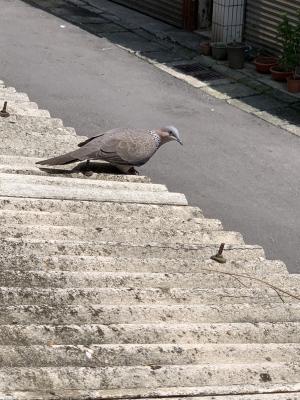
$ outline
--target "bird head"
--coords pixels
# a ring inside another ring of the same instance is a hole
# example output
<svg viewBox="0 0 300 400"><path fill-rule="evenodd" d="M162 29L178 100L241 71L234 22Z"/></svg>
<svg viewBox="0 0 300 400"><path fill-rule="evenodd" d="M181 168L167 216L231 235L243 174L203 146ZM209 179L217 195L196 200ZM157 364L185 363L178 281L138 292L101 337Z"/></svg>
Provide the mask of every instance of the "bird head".
<svg viewBox="0 0 300 400"><path fill-rule="evenodd" d="M175 140L176 141L182 145L183 145L183 142L181 140L178 129L176 127L172 126L167 126L165 127L160 129L159 134L162 141L162 143L164 143Z"/></svg>

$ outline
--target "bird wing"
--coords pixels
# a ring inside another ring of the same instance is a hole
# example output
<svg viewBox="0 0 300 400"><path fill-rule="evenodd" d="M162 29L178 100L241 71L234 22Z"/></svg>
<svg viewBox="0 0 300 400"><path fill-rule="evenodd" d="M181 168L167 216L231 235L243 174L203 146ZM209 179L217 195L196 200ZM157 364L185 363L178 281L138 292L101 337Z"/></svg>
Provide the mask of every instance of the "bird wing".
<svg viewBox="0 0 300 400"><path fill-rule="evenodd" d="M97 138L105 135L118 133L124 131L120 128L117 128L110 130L106 132L101 133L91 137L84 141L79 143L78 146L78 147L82 147L92 141Z"/></svg>
<svg viewBox="0 0 300 400"><path fill-rule="evenodd" d="M127 165L133 165L137 166L142 165L148 161L156 151L158 147L153 136L146 130L115 129L113 130L99 135L82 142L81 146L76 150L63 155L39 162L42 165L59 165L71 163L77 161L83 161L88 159L103 160L112 164Z"/></svg>
<svg viewBox="0 0 300 400"><path fill-rule="evenodd" d="M157 149L156 143L152 135L150 135L148 131L127 130L124 130L116 136L114 134L106 136L101 144L98 157L108 162L123 165L121 164L130 165L141 165L150 159Z"/></svg>

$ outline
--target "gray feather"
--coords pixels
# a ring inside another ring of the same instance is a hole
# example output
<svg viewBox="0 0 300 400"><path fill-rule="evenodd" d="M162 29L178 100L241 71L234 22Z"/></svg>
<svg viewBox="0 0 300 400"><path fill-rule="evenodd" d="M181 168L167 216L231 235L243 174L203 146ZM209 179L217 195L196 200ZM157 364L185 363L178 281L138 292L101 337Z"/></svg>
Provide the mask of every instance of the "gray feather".
<svg viewBox="0 0 300 400"><path fill-rule="evenodd" d="M79 149L63 155L39 162L36 164L45 165L61 165L71 163L77 161L81 161L89 159L102 160L109 162L116 165L129 165L138 166L142 165L149 160L156 151L158 147L158 145L150 131L145 130L115 129L104 133L102 133L87 140L79 144Z"/></svg>

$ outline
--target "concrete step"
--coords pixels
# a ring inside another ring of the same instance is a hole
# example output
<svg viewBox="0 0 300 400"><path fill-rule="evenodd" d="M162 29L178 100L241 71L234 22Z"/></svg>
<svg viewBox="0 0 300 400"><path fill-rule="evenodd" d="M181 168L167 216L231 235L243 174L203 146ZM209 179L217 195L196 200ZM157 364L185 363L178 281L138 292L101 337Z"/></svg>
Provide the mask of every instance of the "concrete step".
<svg viewBox="0 0 300 400"><path fill-rule="evenodd" d="M139 400L142 398L146 400L168 400L171 398L174 400L180 400L188 398L192 398L196 400L300 400L300 385L296 383L292 384L272 384L260 383L260 385L254 384L255 385L210 386L189 388L185 387L175 387L161 388L147 391L144 389L126 389L125 395L127 400ZM118 390L53 390L36 390L32 392L26 391L10 391L9 398L7 393L0 392L0 395L6 400L54 400L58 399L65 400L87 400L101 400L126 399L123 395L123 391Z"/></svg>
<svg viewBox="0 0 300 400"><path fill-rule="evenodd" d="M46 190L50 187L54 187L54 190L58 190L61 188L66 189L66 191L70 191L72 189L81 189L88 193L90 191L98 189L105 190L128 191L155 192L167 192L167 189L165 185L157 184L147 184L135 182L129 182L105 181L89 179L84 179L84 180L76 178L72 179L61 177L44 176L46 177L24 175L24 176L9 174L0 174L0 182L4 191L7 185L9 187L9 182L13 180L14 186L22 188L28 187L29 191L31 187L34 192L34 187L45 186Z"/></svg>
<svg viewBox="0 0 300 400"><path fill-rule="evenodd" d="M18 102L28 102L30 101L28 95L24 93L19 92L17 93L10 92L9 90L5 88L1 88L0 91L0 104L5 101L11 102L9 101Z"/></svg>
<svg viewBox="0 0 300 400"><path fill-rule="evenodd" d="M3 85L3 81L0 81L0 93L15 93L18 91L13 87L4 87Z"/></svg>
<svg viewBox="0 0 300 400"><path fill-rule="evenodd" d="M233 232L225 232L220 230L212 231L206 226L208 230L202 224L202 228L190 230L171 228L161 229L158 227L148 228L144 226L138 227L130 227L130 225L119 227L120 226L103 227L100 222L98 226L85 227L41 225L0 225L0 237L13 238L52 240L63 240L65 239L78 241L84 239L85 242L94 242L98 240L110 241L111 240L123 242L127 241L132 241L136 244L146 244L154 241L167 244L172 243L190 243L213 244L222 242L239 245L244 244L243 238L239 233Z"/></svg>
<svg viewBox="0 0 300 400"><path fill-rule="evenodd" d="M29 136L26 132L19 132L17 135L7 136L2 133L0 135L1 140L0 145L0 154L6 155L36 157L46 158L56 156L71 151L76 150L78 143L83 140L77 136L69 135L58 135L50 138L48 135L41 136L41 134L32 131Z"/></svg>
<svg viewBox="0 0 300 400"><path fill-rule="evenodd" d="M214 364L214 365L230 363L259 363L270 362L275 363L288 362L300 363L300 343L240 344L202 344L198 345L150 344L129 344L99 345L91 344L87 346L69 344L65 345L48 343L48 345L14 346L0 346L0 361L1 367L76 367L85 367L144 366L189 365Z"/></svg>
<svg viewBox="0 0 300 400"><path fill-rule="evenodd" d="M121 203L89 201L59 200L10 197L0 196L0 210L10 210L19 211L24 210L42 212L50 212L73 213L89 215L97 215L101 218L108 218L112 216L117 216L129 218L139 218L147 220L154 219L167 218L171 220L175 218L186 220L194 218L203 218L202 212L198 207L185 206L185 207L174 205L158 205Z"/></svg>
<svg viewBox="0 0 300 400"><path fill-rule="evenodd" d="M183 259L133 258L126 258L103 256L78 256L58 255L50 256L30 254L26 255L0 254L0 268L10 270L47 272L56 271L85 272L89 273L93 272L103 274L112 273L135 274L153 273L165 275L189 273L193 274L202 273L215 275L215 271L242 274L248 274L252 275L272 278L274 275L289 276L286 266L283 262L260 259L249 261L227 261L226 265L219 264L211 260Z"/></svg>
<svg viewBox="0 0 300 400"><path fill-rule="evenodd" d="M88 272L84 270L79 272L61 271L48 271L3 269L0 261L1 268L0 271L0 281L2 286L19 287L33 287L46 288L50 287L61 288L84 288L99 287L103 288L124 286L136 288L143 287L167 288L171 287L176 288L238 288L249 287L253 288L262 287L266 287L268 283L277 287L288 290L290 288L300 287L300 276L296 275L290 276L278 274L264 276L260 275L247 278L248 275L240 273L233 277L224 267L224 272L220 271L214 272L172 273L174 274L153 273L103 272Z"/></svg>
<svg viewBox="0 0 300 400"><path fill-rule="evenodd" d="M6 126L10 125L18 127L16 129L23 127L26 131L48 132L46 131L50 130L57 130L60 128L64 128L63 122L61 119L57 118L40 117L27 115L18 115L14 114L6 118L2 118L0 121L1 126ZM69 127L70 133L74 130Z"/></svg>
<svg viewBox="0 0 300 400"><path fill-rule="evenodd" d="M49 111L45 110L38 109L38 107L36 103L32 102L19 102L9 101L7 106L7 110L11 115L12 118L14 118L14 115L21 115L35 117L50 117L50 115ZM1 100L0 98L0 104L6 100L2 98Z"/></svg>
<svg viewBox="0 0 300 400"><path fill-rule="evenodd" d="M232 394L234 395L229 394L224 396L219 396L216 398L215 396L195 397L192 399L197 400L201 400L199 399L206 400L300 400L300 390L299 392L295 392L291 393L292 392L280 393L250 394L240 395ZM181 400L178 398L173 398L173 400ZM166 400L168 399L159 398L162 400Z"/></svg>
<svg viewBox="0 0 300 400"><path fill-rule="evenodd" d="M91 388L100 390L109 389L120 389L125 390L122 394L125 396L126 389L139 388L151 389L176 386L191 387L203 386L226 385L229 381L232 385L259 384L270 381L274 384L300 382L300 366L296 363L280 363L266 362L264 363L228 364L209 365L205 364L184 366L180 365L172 366L152 367L148 366L88 368L90 367L26 368L6 367L0 369L0 389L9 391L20 390L56 390L60 389L85 390Z"/></svg>
<svg viewBox="0 0 300 400"><path fill-rule="evenodd" d="M237 304L219 306L219 314L215 312L216 306L187 306L187 318L184 318L184 307L175 306L155 307L120 307L120 321L113 311L118 312L118 307L101 307L96 305L88 307L79 306L57 307L53 308L46 306L0 306L0 345L43 345L51 343L59 345L115 344L121 343L130 344L187 344L194 345L198 344L225 343L229 344L238 343L299 343L300 323L299 304L272 304L264 306L260 305ZM228 318L232 317L233 321L229 323L222 314L223 310ZM143 323L137 319L143 315ZM296 321L284 322L289 318ZM147 309L150 317L145 317ZM129 313L137 310L137 315ZM127 314L128 321L124 322ZM239 307L242 312L238 314ZM269 316L266 311L271 311ZM198 313L199 321L196 321Z"/></svg>
<svg viewBox="0 0 300 400"><path fill-rule="evenodd" d="M39 168L35 163L42 159L38 158L18 156L0 155L0 173L21 174L47 176L61 176L69 178L91 179L95 179L115 181L136 182L150 183L150 178L145 176L137 175L131 175L112 173L108 163L101 162L91 162L91 165L95 173L87 178L83 173L82 168L85 164L85 162L75 163L70 165Z"/></svg>
<svg viewBox="0 0 300 400"><path fill-rule="evenodd" d="M54 123L52 124L45 124L43 118L41 123L38 118L35 123L31 120L24 124L24 120L16 119L14 123L10 118L6 119L7 118L0 120L0 138L12 138L16 136L30 136L34 133L43 137L46 136L49 138L53 137L54 138L62 136L72 136L77 135L74 128L65 127L62 125L56 127Z"/></svg>
<svg viewBox="0 0 300 400"><path fill-rule="evenodd" d="M104 242L98 241L94 242L58 240L43 240L13 238L9 239L2 239L0 243L0 252L5 257L10 254L21 255L58 255L101 256L108 256L126 258L136 257L141 259L145 257L150 258L156 258L173 259L182 258L186 260L191 259L196 259L200 262L208 259L217 252L219 248L219 244L202 245L198 244L169 244L167 245L153 242L146 245L139 244L135 244L128 242ZM254 261L264 257L264 251L260 246L240 245L226 245L224 251L224 257L229 261L237 260L241 261L246 260L250 260Z"/></svg>
<svg viewBox="0 0 300 400"><path fill-rule="evenodd" d="M95 227L119 229L134 228L141 230L143 225L146 225L144 230L156 228L162 231L171 231L168 233L172 234L171 230L174 229L192 234L196 234L200 231L215 231L223 229L220 220L201 218L190 218L186 219L174 217L170 219L166 216L161 218L157 217L151 218L139 214L130 216L115 214L104 214L92 212L88 214L67 212L31 211L7 210L0 210L0 225L14 225L18 224L35 226L48 225L55 227L64 226L69 226L94 229Z"/></svg>
<svg viewBox="0 0 300 400"><path fill-rule="evenodd" d="M106 202L116 202L158 204L181 205L187 205L187 201L184 195L180 193L171 193L167 192L164 186L153 186L165 190L163 191L150 191L150 184L145 184L120 182L116 182L89 180L49 177L43 177L28 175L19 176L15 174L0 174L0 192L2 196L8 197L45 198L71 200L78 200Z"/></svg>
<svg viewBox="0 0 300 400"><path fill-rule="evenodd" d="M46 304L55 306L63 303L77 305L81 304L118 305L123 304L130 305L154 303L158 305L162 304L166 305L179 304L233 304L240 303L263 304L273 303L285 301L290 303L299 301L300 295L300 288L289 288L290 295L280 291L280 295L274 290L267 287L251 288L219 288L215 289L183 288L133 288L129 287L113 288L46 288L29 287L23 288L17 287L0 287L0 300L3 305L23 305Z"/></svg>

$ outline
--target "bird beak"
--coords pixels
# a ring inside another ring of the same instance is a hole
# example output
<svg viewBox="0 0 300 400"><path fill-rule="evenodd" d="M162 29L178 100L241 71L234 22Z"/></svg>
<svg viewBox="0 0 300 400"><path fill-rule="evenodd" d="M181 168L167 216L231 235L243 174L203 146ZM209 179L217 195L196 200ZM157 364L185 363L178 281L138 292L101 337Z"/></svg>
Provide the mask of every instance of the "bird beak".
<svg viewBox="0 0 300 400"><path fill-rule="evenodd" d="M183 145L183 141L182 143L181 139L177 139L177 142L181 144L182 145Z"/></svg>

